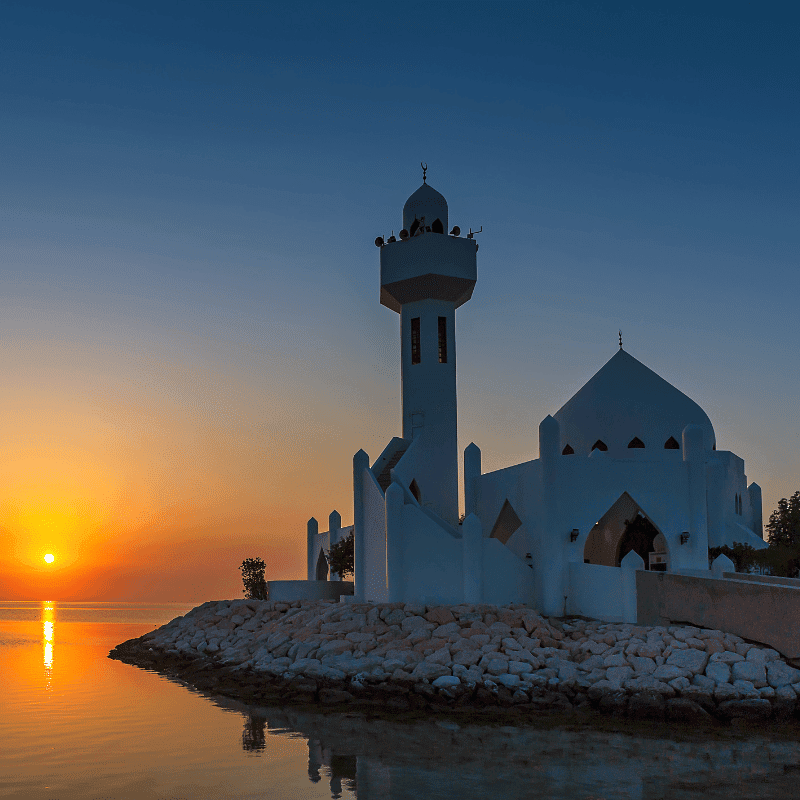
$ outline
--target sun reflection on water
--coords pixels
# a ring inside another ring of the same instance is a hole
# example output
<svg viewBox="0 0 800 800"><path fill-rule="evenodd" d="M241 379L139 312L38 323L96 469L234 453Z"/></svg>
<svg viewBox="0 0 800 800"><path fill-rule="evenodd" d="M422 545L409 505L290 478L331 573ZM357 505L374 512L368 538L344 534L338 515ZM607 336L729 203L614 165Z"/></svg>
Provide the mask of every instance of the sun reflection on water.
<svg viewBox="0 0 800 800"><path fill-rule="evenodd" d="M47 688L50 688L50 682L52 677L53 663L53 650L54 638L55 604L45 600L42 604L42 620L43 630L42 635L44 671L47 684Z"/></svg>

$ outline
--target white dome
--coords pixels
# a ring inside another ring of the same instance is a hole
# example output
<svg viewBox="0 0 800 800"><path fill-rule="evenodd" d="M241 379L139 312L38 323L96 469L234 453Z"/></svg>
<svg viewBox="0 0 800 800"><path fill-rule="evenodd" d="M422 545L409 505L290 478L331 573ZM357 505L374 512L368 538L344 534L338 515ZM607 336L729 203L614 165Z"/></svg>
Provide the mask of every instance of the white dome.
<svg viewBox="0 0 800 800"><path fill-rule="evenodd" d="M687 425L694 424L703 428L706 448L710 449L715 446L715 434L709 418L699 405L629 354L620 349L554 416L560 426L561 449L569 445L576 455L588 455L599 439L617 458L631 452L628 445L634 441L634 449L641 449L642 443L651 456L664 452L665 445L671 438L682 448L682 431Z"/></svg>
<svg viewBox="0 0 800 800"><path fill-rule="evenodd" d="M403 209L403 228L410 232L415 219L420 220L425 217L425 227L430 227L438 219L441 223L444 234L448 232L448 207L445 197L424 182L407 200Z"/></svg>

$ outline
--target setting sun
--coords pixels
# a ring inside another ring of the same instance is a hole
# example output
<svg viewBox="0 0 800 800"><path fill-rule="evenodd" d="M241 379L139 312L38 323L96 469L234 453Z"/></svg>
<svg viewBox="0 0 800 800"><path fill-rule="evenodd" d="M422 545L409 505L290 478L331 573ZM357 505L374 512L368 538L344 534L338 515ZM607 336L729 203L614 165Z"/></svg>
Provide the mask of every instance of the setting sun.
<svg viewBox="0 0 800 800"><path fill-rule="evenodd" d="M54 555L49 553L44 556L44 560L48 563L53 563L55 559Z"/></svg>

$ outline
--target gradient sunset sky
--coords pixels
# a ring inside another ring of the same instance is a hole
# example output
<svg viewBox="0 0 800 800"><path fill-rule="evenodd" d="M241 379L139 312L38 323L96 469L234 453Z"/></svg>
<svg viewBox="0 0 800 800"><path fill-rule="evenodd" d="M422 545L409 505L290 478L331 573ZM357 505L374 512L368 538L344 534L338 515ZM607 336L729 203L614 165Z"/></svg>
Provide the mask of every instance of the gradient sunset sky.
<svg viewBox="0 0 800 800"><path fill-rule="evenodd" d="M478 285L457 316L460 449L475 440L487 471L538 457L537 424L560 407L616 352L619 328L627 351L698 402L715 425L718 446L745 458L747 476L763 487L765 522L778 500L800 489L799 61L796 4L716 2L310 3L3 2L0 12L0 141L2 145L0 261L0 599L201 600L241 596L240 562L261 555L271 579L305 577L305 522L313 514L324 531L332 508L352 524L352 455L361 447L374 459L400 427L399 316L379 305L379 260L374 237L400 231L403 201L421 184L420 160L428 162L428 182L448 198L451 224L479 229Z"/></svg>

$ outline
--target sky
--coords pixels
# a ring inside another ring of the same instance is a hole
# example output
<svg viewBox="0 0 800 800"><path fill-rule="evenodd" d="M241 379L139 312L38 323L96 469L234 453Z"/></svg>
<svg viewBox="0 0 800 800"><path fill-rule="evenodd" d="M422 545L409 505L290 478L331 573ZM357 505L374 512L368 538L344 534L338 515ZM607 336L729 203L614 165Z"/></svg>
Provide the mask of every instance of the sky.
<svg viewBox="0 0 800 800"><path fill-rule="evenodd" d="M239 566L246 557L263 557L268 579L305 578L305 523L313 514L324 531L333 508L352 524L352 455L362 447L374 460L400 428L399 317L379 303L379 258L374 238L400 232L403 202L421 183L420 161L428 163L428 182L448 198L451 224L479 229L478 280L472 300L457 311L459 448L478 444L485 472L537 457L540 419L557 410L616 352L621 329L626 350L704 407L715 427L718 447L744 457L748 479L762 485L765 522L779 500L800 489L798 318L800 64L795 4L719 2L253 3L221 2L7 2L0 9L0 597L8 599L180 601L242 596Z"/></svg>

